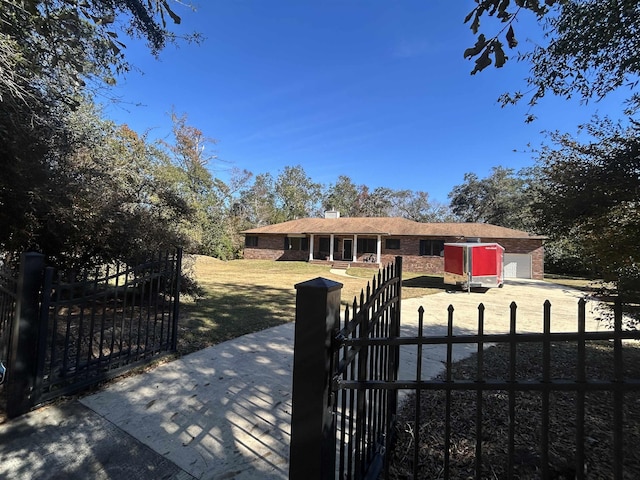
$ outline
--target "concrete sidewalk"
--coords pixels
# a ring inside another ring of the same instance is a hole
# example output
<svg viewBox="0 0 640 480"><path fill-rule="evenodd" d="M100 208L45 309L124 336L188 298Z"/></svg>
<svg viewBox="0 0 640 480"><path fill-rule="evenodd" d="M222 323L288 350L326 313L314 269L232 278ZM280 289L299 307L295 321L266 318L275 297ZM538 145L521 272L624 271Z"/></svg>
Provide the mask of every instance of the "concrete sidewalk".
<svg viewBox="0 0 640 480"><path fill-rule="evenodd" d="M183 471L169 460L126 433L114 424L77 401L44 407L0 426L0 479L39 480L59 480L116 479L145 480L193 480L192 476Z"/></svg>
<svg viewBox="0 0 640 480"><path fill-rule="evenodd" d="M48 407L0 426L0 478L77 478L142 479L161 478L184 479L287 479L288 472L294 325L286 324L223 343L192 354L137 376L125 378L99 392L63 407ZM518 304L519 331L542 331L542 303L548 298L552 303L552 331L576 331L578 291L537 281L510 281L504 288L478 293L444 293L402 301L402 335L415 335L417 328L417 310L421 304L425 309L425 335L446 333L447 307L454 304L455 333L475 333L477 329L477 307L481 301L485 306L485 332L507 332L509 323L509 305L514 299ZM423 365L423 378L430 378L443 369L444 348L425 350ZM401 378L415 378L415 347L401 351ZM587 331L604 328L594 319L599 312L587 305ZM460 345L453 354L456 359L468 355L476 347Z"/></svg>

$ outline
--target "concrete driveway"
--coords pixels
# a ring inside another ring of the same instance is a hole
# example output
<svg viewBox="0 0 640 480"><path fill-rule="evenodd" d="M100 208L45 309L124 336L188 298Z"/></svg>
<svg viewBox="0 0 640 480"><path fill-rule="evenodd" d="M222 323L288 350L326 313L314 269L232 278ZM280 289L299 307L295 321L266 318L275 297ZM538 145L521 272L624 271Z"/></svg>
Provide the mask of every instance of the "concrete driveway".
<svg viewBox="0 0 640 480"><path fill-rule="evenodd" d="M483 304L485 308L484 319L484 333L508 333L510 328L511 303L516 303L517 333L535 333L543 331L543 315L544 303L548 300L551 304L551 332L577 332L578 301L586 295L578 290L542 281L513 279L506 281L504 287L469 292L459 291L403 300L402 309L402 325L401 330L403 336L416 336L418 329L418 310L421 305L424 309L424 335L443 335L447 333L448 307L453 305L453 335L473 335L478 333L479 304ZM442 345L433 345L423 350L422 379L431 378L443 370L446 356L446 347ZM416 347L403 347L401 351L400 378L416 379ZM607 328L606 324L597 319L602 313L598 302L591 300L586 303L586 331L597 331ZM453 346L453 361L469 355L477 350L476 344L462 344Z"/></svg>
<svg viewBox="0 0 640 480"><path fill-rule="evenodd" d="M446 311L449 305L454 305L454 324L458 331L470 330L477 333L478 306L481 302L485 307L485 331L490 332L505 332L509 331L510 306L513 301L517 304L517 332L542 332L543 320L543 305L546 300L550 301L552 318L551 329L558 332L575 331L577 327L577 307L579 299L585 296L584 292L571 288L543 281L507 279L503 287L470 292L459 291L422 297L403 301L403 324L411 323L411 310L416 311L421 304L425 309L425 324L437 324L446 323ZM599 313L597 306L599 302L587 301L587 329L599 329L603 326L596 319Z"/></svg>
<svg viewBox="0 0 640 480"><path fill-rule="evenodd" d="M101 464L116 463L126 471L126 462L139 463L141 458L133 453L147 448L163 460L178 467L178 473L164 469L164 478L233 479L288 479L294 324L287 324L242 337L199 351L140 375L125 378L92 395L83 398L81 407L96 417L77 423L72 407L64 412L54 412L54 405L23 417L32 425L28 438L30 450L51 452L38 457L40 464L12 449L16 442L4 442L0 447L0 458L11 462L0 461L0 478L34 478L33 467L37 465L42 478L54 478L61 465L84 465L96 463L97 441L112 442L120 429L124 439L128 434L144 448L126 447L119 457L105 455ZM444 293L402 301L403 335L414 335L417 330L417 310L421 304L425 309L425 335L446 333L447 309L451 303L455 309L455 333L477 332L477 307L481 301L485 306L485 332L507 332L509 325L509 303L518 302L518 331L541 331L543 302L548 299L552 304L552 331L576 331L578 291L543 282L529 281L510 281L501 289L492 289L482 293ZM65 458L59 442L63 440L50 433L56 430L43 428L56 413L65 416L55 423L76 426L64 441L76 447L69 458ZM445 356L443 347L425 348L423 378L441 372ZM405 347L402 352L401 378L415 379L415 348ZM19 421L0 425L0 437L13 439L23 426ZM587 306L588 331L604 328L596 321L595 303ZM466 355L475 349L464 345L454 351L456 358ZM106 422L114 428L106 439L102 427ZM127 478L160 478L150 470L149 476L134 475ZM72 470L63 470L66 476L74 479ZM41 436L42 431L50 431L49 436ZM94 439L89 444L82 439ZM114 478L106 475L94 478ZM41 475L48 471L52 476ZM17 471L23 475L12 476Z"/></svg>
<svg viewBox="0 0 640 480"><path fill-rule="evenodd" d="M287 478L289 446L294 325L287 324L227 342L190 355L140 376L125 379L96 394L82 400L83 404L99 413L197 478ZM581 292L544 282L532 281L509 281L503 288L477 292L443 293L402 301L403 335L415 335L417 328L417 309L422 305L425 309L425 334L442 334L446 332L447 309L450 304L455 308L455 333L477 333L477 307L481 301L485 306L485 328L487 332L507 332L509 327L509 306L513 300L518 304L518 331L542 331L543 302L548 299L552 304L552 331L576 331L577 305ZM437 346L424 349L423 378L429 378L442 371L445 349ZM415 348L405 347L402 352L400 378L415 378ZM603 328L595 319L595 310L588 308L588 330ZM476 347L461 345L454 352L456 359L468 355Z"/></svg>

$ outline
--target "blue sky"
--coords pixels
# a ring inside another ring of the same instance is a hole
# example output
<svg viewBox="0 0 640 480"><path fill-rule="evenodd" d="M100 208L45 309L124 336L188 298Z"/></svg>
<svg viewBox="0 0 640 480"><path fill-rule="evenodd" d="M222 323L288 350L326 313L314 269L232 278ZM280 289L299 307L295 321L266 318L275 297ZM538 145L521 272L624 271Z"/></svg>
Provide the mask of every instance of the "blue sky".
<svg viewBox="0 0 640 480"><path fill-rule="evenodd" d="M476 3L465 0L260 0L198 1L196 13L175 7L184 20L177 32L199 31L207 38L201 45L168 46L156 61L141 42L126 40L128 59L138 68L120 78L112 94L122 101L105 109L106 116L139 132L150 130L152 137L167 137L171 126L169 111L188 114L188 122L219 142L214 148L220 162L211 165L214 175L226 181L231 168L247 169L255 174L270 172L275 177L286 166L300 165L315 182L333 184L340 174L349 176L355 184L428 192L433 199L448 203L447 195L468 171L485 177L497 165L518 169L534 164L527 145L538 146L544 139L541 131L558 130L572 132L595 113L619 116L623 95L612 95L603 101L585 106L576 101L546 98L532 111L539 119L529 125L524 122L527 104L501 108L496 100L501 93L525 88L527 65L511 61L503 69L492 68L471 77L473 62L463 58L463 51L476 41L463 19ZM516 36L524 48L541 34L525 16L516 26ZM518 48L507 53L515 59ZM495 31L487 21L487 32Z"/></svg>

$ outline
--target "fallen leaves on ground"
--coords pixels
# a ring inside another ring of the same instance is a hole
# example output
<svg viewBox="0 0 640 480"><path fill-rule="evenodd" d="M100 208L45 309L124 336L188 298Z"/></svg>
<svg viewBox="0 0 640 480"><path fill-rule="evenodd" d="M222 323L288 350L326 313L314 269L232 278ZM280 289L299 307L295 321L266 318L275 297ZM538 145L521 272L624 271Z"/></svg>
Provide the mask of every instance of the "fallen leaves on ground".
<svg viewBox="0 0 640 480"><path fill-rule="evenodd" d="M481 396L482 423L481 428L481 479L527 479L542 478L541 451L543 394L539 392L518 392L514 394L515 404L513 462L513 476L508 476L509 442L509 394L505 391L485 391ZM444 478L444 449L446 393L442 391L423 391L420 404L418 429L416 433L416 396L410 395L399 413L396 430L396 446L390 456L390 477L396 479L412 479L416 437L418 441L418 461L416 478L433 479ZM614 427L614 394L609 391L585 392L584 453L584 470L588 479L606 479L614 477L613 431ZM549 479L574 479L576 472L576 434L577 392L566 391L549 393ZM449 478L456 479L476 478L476 424L478 395L476 391L451 391L450 419L450 463ZM623 479L640 479L640 391L625 392L622 415L623 421ZM590 380L609 380L613 378L613 345L609 342L588 342L586 348L586 377ZM552 343L550 379L572 380L576 378L578 354L576 344ZM538 380L542 378L542 350L539 344L519 344L517 348L516 375L517 380ZM509 379L509 345L499 344L484 351L483 379ZM624 374L626 379L640 379L640 345L629 342L623 348ZM452 365L452 379L477 379L477 355Z"/></svg>

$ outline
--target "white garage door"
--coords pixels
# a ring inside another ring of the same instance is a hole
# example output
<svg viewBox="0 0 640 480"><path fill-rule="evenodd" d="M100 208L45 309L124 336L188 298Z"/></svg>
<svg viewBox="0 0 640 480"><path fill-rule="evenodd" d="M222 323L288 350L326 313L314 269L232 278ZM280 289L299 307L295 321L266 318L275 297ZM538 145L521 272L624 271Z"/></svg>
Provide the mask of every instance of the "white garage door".
<svg viewBox="0 0 640 480"><path fill-rule="evenodd" d="M512 254L504 253L504 278L531 278L531 266L532 262L531 255L527 254Z"/></svg>

